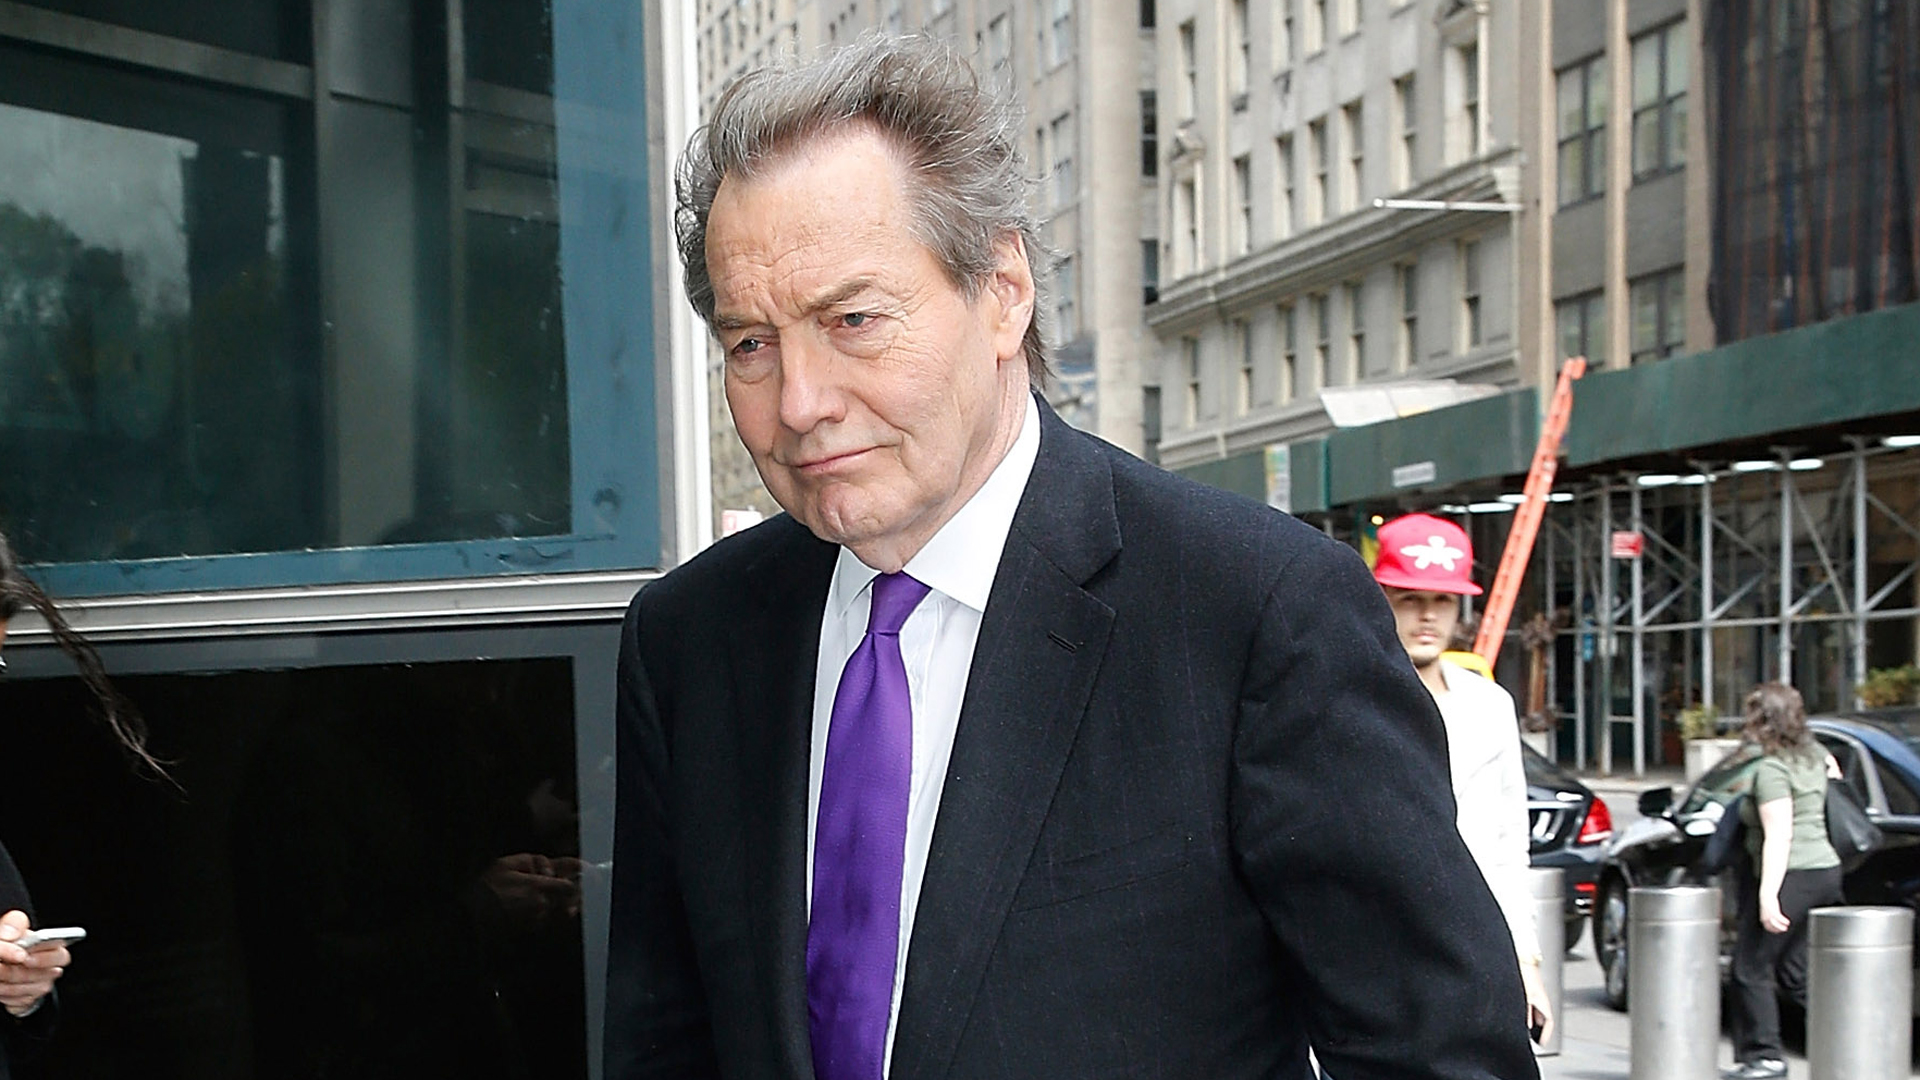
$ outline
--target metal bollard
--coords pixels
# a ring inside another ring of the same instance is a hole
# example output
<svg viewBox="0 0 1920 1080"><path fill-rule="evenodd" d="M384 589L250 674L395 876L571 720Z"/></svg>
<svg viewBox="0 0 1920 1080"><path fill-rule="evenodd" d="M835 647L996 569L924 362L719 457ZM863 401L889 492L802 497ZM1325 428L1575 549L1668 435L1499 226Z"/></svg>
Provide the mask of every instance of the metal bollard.
<svg viewBox="0 0 1920 1080"><path fill-rule="evenodd" d="M1630 1037L1630 1077L1634 1080L1715 1080L1720 1024L1720 975L1718 957L1721 900L1719 888L1702 886L1638 887L1629 891L1629 930L1628 934Z"/></svg>
<svg viewBox="0 0 1920 1080"><path fill-rule="evenodd" d="M1909 1073L1911 1042L1912 958L1914 911L1903 907L1832 907L1810 912L1807 1047L1811 1076L1816 1080L1903 1080Z"/></svg>
<svg viewBox="0 0 1920 1080"><path fill-rule="evenodd" d="M1529 881L1533 905L1533 918L1542 958L1541 971L1553 1019L1552 1029L1545 1041L1536 1045L1536 1056L1547 1056L1560 1054L1563 1023L1563 963L1565 950L1565 872L1563 868L1537 867L1530 870Z"/></svg>

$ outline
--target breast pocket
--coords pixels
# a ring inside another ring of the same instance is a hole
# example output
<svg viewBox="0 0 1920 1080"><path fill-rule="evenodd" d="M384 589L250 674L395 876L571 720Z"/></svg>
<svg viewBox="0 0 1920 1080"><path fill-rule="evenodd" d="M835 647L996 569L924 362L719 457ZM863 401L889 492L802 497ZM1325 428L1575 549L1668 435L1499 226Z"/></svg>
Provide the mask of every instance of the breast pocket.
<svg viewBox="0 0 1920 1080"><path fill-rule="evenodd" d="M1190 862L1192 837L1185 828L1168 828L1092 852L1061 858L1050 858L1043 852L1030 867L1014 900L1014 911L1026 910L1058 904L1115 889L1132 886L1185 868Z"/></svg>

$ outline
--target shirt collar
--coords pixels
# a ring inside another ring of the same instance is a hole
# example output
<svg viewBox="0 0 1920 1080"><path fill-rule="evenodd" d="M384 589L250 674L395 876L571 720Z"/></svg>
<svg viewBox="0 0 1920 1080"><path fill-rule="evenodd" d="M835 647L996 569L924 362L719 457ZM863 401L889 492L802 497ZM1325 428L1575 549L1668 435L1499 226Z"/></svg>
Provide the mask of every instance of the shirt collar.
<svg viewBox="0 0 1920 1080"><path fill-rule="evenodd" d="M1014 517L1037 458L1040 439L1038 409L1031 395L1027 396L1021 430L1012 446L979 490L940 529L904 567L906 573L938 592L983 614ZM845 618L854 601L878 573L843 546L840 550L830 591L828 608L837 618Z"/></svg>

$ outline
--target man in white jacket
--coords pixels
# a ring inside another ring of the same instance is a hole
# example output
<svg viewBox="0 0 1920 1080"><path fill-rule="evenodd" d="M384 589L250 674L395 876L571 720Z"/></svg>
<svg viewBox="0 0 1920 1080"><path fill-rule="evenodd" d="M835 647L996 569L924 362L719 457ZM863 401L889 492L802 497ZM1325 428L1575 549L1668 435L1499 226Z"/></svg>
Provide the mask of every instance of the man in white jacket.
<svg viewBox="0 0 1920 1080"><path fill-rule="evenodd" d="M1527 798L1517 717L1511 695L1494 682L1442 658L1460 620L1461 597L1483 592L1471 579L1472 559L1470 540L1459 526L1438 517L1415 513L1380 526L1375 576L1386 592L1395 616L1399 638L1423 682L1434 696L1446 728L1457 827L1499 903L1512 934L1530 1012L1529 1021L1544 1041L1554 1021L1541 972L1542 957L1534 924L1527 876L1529 865Z"/></svg>

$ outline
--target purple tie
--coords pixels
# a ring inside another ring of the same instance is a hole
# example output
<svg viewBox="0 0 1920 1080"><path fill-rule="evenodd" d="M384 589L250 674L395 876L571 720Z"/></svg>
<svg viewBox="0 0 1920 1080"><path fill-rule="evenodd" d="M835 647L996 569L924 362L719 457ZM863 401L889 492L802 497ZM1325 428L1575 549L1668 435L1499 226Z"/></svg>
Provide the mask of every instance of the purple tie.
<svg viewBox="0 0 1920 1080"><path fill-rule="evenodd" d="M812 1054L817 1080L881 1080L900 933L900 909L912 752L911 702L898 634L930 587L901 572L874 579L868 630L844 668L833 703L816 822L812 897L807 950L807 988Z"/></svg>

